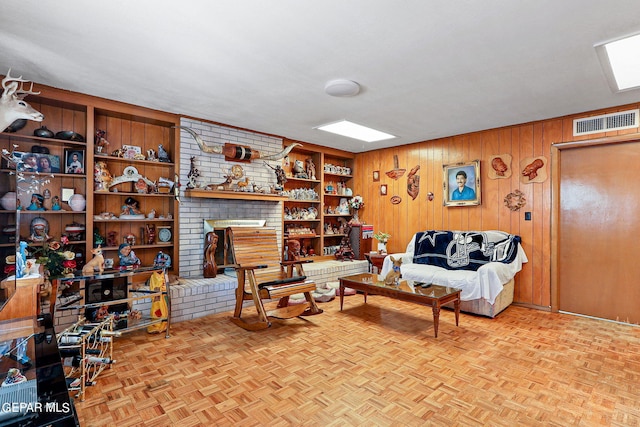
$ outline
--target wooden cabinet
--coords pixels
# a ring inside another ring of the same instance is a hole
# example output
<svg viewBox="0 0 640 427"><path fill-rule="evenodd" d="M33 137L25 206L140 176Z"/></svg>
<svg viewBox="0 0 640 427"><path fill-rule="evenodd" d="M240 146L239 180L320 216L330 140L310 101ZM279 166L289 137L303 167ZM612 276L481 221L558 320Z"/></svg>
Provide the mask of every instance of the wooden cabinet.
<svg viewBox="0 0 640 427"><path fill-rule="evenodd" d="M45 115L43 123L29 122L15 133L0 132L0 148L7 150L12 161L2 160L2 188L16 195L17 211L3 208L0 214L3 232L0 254L4 263L5 253L10 251L15 253L15 239L28 241L30 253L50 240L60 241L62 235L69 236L70 244L65 249L75 252L81 266L89 240L86 231L88 212L86 206L87 194L87 145L85 141L87 129L87 106L43 97L29 97L30 104ZM53 133L51 138L34 136L34 130L44 126ZM12 225L16 226L16 234L11 236L3 231ZM76 203L69 204L71 196Z"/></svg>
<svg viewBox="0 0 640 427"><path fill-rule="evenodd" d="M33 221L47 224L47 236L58 241L62 235L70 236L72 247L67 248L76 252L79 267L91 257L91 250L98 241L102 241L105 259L112 258L118 267L118 246L130 235L135 238L134 251L144 266L152 266L160 250L171 258L171 273L178 274L179 252L178 202L169 187L163 187L164 183L171 185L179 174L179 131L173 127L179 125L179 116L36 84L39 96L30 95L26 100L46 117L42 123L28 121L25 127L13 133L0 132L0 148L27 154L34 152L38 158L46 158L53 167L52 172L32 171L23 165L18 183L3 177L0 198L8 191L16 193L22 207L17 224L19 238L26 240L32 235ZM142 217L119 219L124 204L129 196L137 200ZM115 181L104 191L97 191L101 180L95 181L96 165L102 165ZM43 194L45 210L28 211L33 194ZM4 228L16 223L11 218L15 210L1 209L0 223ZM3 235L0 245L0 255L4 260L4 253L15 250L14 245ZM85 207L73 210L66 199L72 194L86 203ZM41 125L54 133L52 138L32 136ZM103 130L108 145L98 144L96 131ZM165 161L148 160L162 150L166 153ZM144 192L136 180L127 178L140 177L146 185ZM79 233L69 232L69 225L85 229ZM53 202L56 197L61 200L59 211L54 209ZM2 172L12 172L8 164L3 161ZM127 154L130 158L114 155L114 152Z"/></svg>
<svg viewBox="0 0 640 427"><path fill-rule="evenodd" d="M288 160L283 162L283 168L288 176L285 186L289 199L284 202L284 237L283 248L286 249L288 240L295 239L299 240L306 254L331 259L339 247L341 240L345 235L345 225L352 218L348 207L340 207L340 202L346 202L351 198L353 187L353 154L346 152L304 143L302 147L298 147L291 151ZM296 172L308 164L309 159L314 163L315 176L310 177ZM292 142L285 141L286 146Z"/></svg>
<svg viewBox="0 0 640 427"><path fill-rule="evenodd" d="M305 256L322 255L321 237L322 233L321 210L321 177L317 166L321 164L321 153L300 149L291 152L283 167L287 175L287 181L284 186L289 198L284 203L283 219L284 223L283 230L284 242L283 247L285 254L289 245L289 240L298 240L301 245L301 253Z"/></svg>
<svg viewBox="0 0 640 427"><path fill-rule="evenodd" d="M104 131L108 145L99 152L99 144L93 144L93 164L96 171L106 177L103 183L97 179L93 184L93 227L95 236L103 241L103 252L105 259L114 259L114 266L118 266L118 246L126 241L135 241L132 247L143 266L151 266L160 251L171 257L171 268L177 271L178 255L178 203L175 198L173 189L179 158L176 130L171 127L179 124L174 116L163 117L145 116L143 111L127 112L99 108L95 110L95 129ZM134 200L139 213L125 212L124 206ZM163 150L167 156L158 160Z"/></svg>

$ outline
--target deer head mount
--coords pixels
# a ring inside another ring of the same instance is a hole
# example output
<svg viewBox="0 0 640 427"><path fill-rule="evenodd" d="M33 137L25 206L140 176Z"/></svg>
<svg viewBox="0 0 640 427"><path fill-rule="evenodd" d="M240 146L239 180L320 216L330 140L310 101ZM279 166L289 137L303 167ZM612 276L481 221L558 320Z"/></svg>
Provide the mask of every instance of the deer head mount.
<svg viewBox="0 0 640 427"><path fill-rule="evenodd" d="M192 135L201 150L206 153L219 154L223 154L228 161L249 161L258 159L267 160L278 160L287 156L292 149L297 146L301 146L303 144L297 143L291 144L279 153L267 156L264 156L258 151L246 146L231 144L212 146L207 146L202 139L193 129L183 126L174 126L174 127L183 129Z"/></svg>
<svg viewBox="0 0 640 427"><path fill-rule="evenodd" d="M21 119L31 120L40 122L44 119L44 115L36 110L23 100L29 94L37 95L41 92L33 92L33 83L32 81L29 89L25 91L24 84L30 81L22 79L22 76L16 78L10 76L11 68L8 72L2 83L3 93L0 99L0 131L3 131L15 121Z"/></svg>

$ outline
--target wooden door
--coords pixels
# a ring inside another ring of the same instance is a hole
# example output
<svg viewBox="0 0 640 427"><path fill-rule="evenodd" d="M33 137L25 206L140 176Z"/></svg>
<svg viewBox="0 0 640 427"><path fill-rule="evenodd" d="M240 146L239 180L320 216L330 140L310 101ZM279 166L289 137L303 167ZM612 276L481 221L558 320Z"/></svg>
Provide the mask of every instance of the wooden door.
<svg viewBox="0 0 640 427"><path fill-rule="evenodd" d="M559 310L635 324L640 322L640 192L640 141L562 149L559 164L560 177L558 244L558 302Z"/></svg>

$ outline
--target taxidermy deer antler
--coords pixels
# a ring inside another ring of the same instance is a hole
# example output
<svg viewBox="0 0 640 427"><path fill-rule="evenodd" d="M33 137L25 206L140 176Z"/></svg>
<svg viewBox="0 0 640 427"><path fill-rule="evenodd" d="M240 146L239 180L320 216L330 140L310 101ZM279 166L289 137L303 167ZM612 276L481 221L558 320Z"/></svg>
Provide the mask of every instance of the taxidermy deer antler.
<svg viewBox="0 0 640 427"><path fill-rule="evenodd" d="M0 99L0 132L3 131L15 121L21 119L25 119L40 122L44 119L44 115L36 110L23 100L29 94L37 95L41 92L33 92L33 83L32 81L29 90L24 90L24 84L30 81L22 79L22 76L16 78L10 76L10 69L2 82L3 93Z"/></svg>
<svg viewBox="0 0 640 427"><path fill-rule="evenodd" d="M213 146L207 146L202 139L193 129L183 126L174 126L174 127L183 129L193 136L201 150L206 153L222 154L229 158L237 160L254 160L258 159L267 160L276 160L281 159L288 155L293 148L303 144L297 143L291 144L279 153L267 156L262 156L260 152L244 146L229 144Z"/></svg>

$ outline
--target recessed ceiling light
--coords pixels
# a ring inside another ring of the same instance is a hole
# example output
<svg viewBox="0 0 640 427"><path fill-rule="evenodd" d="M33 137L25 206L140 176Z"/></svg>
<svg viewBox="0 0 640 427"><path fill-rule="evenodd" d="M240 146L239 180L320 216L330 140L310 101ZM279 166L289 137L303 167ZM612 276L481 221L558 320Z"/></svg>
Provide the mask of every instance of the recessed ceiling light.
<svg viewBox="0 0 640 427"><path fill-rule="evenodd" d="M352 138L368 142L373 142L395 138L396 136L364 126L345 120L340 121L316 127L317 129Z"/></svg>
<svg viewBox="0 0 640 427"><path fill-rule="evenodd" d="M346 97L353 96L357 95L360 91L360 85L353 81L345 79L336 79L330 81L326 83L325 88L325 92L329 95L339 97Z"/></svg>
<svg viewBox="0 0 640 427"><path fill-rule="evenodd" d="M640 88L640 34L639 34L595 46L601 62L609 81L610 85L614 91L621 91Z"/></svg>

